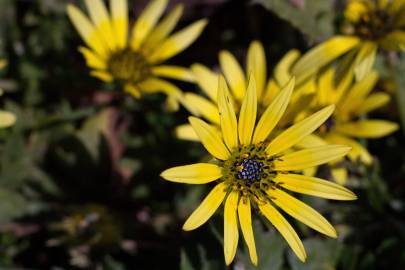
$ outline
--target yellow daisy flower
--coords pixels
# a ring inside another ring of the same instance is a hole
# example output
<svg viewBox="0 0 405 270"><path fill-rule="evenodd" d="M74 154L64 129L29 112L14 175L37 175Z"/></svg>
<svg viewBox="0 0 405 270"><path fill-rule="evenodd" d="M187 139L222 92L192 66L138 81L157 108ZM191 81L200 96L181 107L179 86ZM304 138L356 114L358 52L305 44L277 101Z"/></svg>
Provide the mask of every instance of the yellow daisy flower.
<svg viewBox="0 0 405 270"><path fill-rule="evenodd" d="M84 0L89 13L90 19L85 16L77 7L71 4L67 5L67 12L71 21L88 47L80 47L79 50L85 58L88 66L92 69L91 75L107 82L115 80L123 83L125 91L138 98L143 93L165 92L169 97L170 105L176 107L178 101L181 97L181 90L161 77L177 79L185 81L193 81L192 76L188 70L182 67L170 65L162 65L161 63L186 49L201 33L207 23L204 18L173 34L171 33L182 15L183 5L178 5L165 16L162 21L158 22L167 5L167 0L154 0L149 3L132 27L129 40L127 0L110 0L110 14L107 10L102 0Z"/></svg>
<svg viewBox="0 0 405 270"><path fill-rule="evenodd" d="M289 102L294 86L293 78L270 103L256 124L258 106L256 83L253 75L247 85L247 89L237 118L231 97L224 78L220 76L218 90L218 108L220 112L220 127L222 136L203 120L190 116L189 121L206 149L214 157L211 163L200 163L170 168L160 174L165 180L190 184L204 184L217 181L216 185L184 224L183 229L187 231L195 229L207 222L224 200L224 255L227 266L232 262L236 253L239 238L238 219L253 264L257 265L257 257L251 218L251 206L255 208L270 221L281 234L301 261L305 261L306 253L303 245L296 232L276 208L280 208L288 214L312 228L330 237L337 237L336 231L328 221L312 208L290 195L285 190L336 200L353 200L357 197L350 191L336 184L317 178L300 175L292 172L319 165L344 156L351 148L343 145L328 145L292 152L285 153L301 140L320 126L333 112L334 104L324 108L289 128L270 141L265 140L273 130L284 113Z"/></svg>
<svg viewBox="0 0 405 270"><path fill-rule="evenodd" d="M402 0L394 0L390 1L386 0L349 0L344 14L347 26L345 28L346 35L333 37L308 51L293 69L293 74L300 74L302 78L307 77L314 74L317 70L346 53L346 61L354 63L356 79L361 80L373 67L375 60L377 49L380 48L390 51L403 51L405 47L405 2ZM311 66L310 70L306 69Z"/></svg>
<svg viewBox="0 0 405 270"><path fill-rule="evenodd" d="M372 162L372 158L370 153L355 139L362 138L380 138L388 135L399 129L398 124L386 120L366 119L362 117L370 112L383 106L389 102L390 96L384 92L372 93L378 79L378 74L375 70L369 73L363 79L358 82L353 83L353 72L349 72L337 85L335 79L336 68L330 67L318 78L316 95L312 103L305 113L298 117L298 119L322 107L332 104L336 104L336 109L332 115L315 133L310 135L299 143L297 147L312 147L335 143L350 145L352 149L347 156L350 160L355 161L359 160L369 166ZM332 165L332 174L335 180L341 184L345 184L347 179L347 169Z"/></svg>
<svg viewBox="0 0 405 270"><path fill-rule="evenodd" d="M0 128L5 128L11 126L15 123L16 119L15 115L12 113L7 111L1 110L0 111ZM2 69L7 65L7 61L3 59L0 59L0 69ZM2 96L4 92L1 88L0 91L0 96Z"/></svg>
<svg viewBox="0 0 405 270"><path fill-rule="evenodd" d="M221 51L219 55L219 62L221 70L229 85L230 89L231 97L234 103L236 112L239 112L245 94L248 77L251 73L256 79L256 85L258 104L258 114L260 115L271 102L280 89L287 84L291 76L291 68L300 57L300 53L296 50L292 50L285 54L275 67L273 72L273 76L267 78L267 67L265 51L262 44L258 41L253 41L248 48L245 71L233 55L228 51ZM192 65L191 69L196 82L199 87L207 97L189 92L184 94L183 105L195 116L202 117L208 121L219 130L220 118L219 112L217 106L217 88L219 74L211 70L206 66L197 63ZM302 97L314 91L314 82L311 80L295 88L290 103L294 104L302 102ZM176 134L178 138L189 140L199 140L190 124L185 124L176 128ZM285 114L291 117L295 115L295 112L289 111ZM292 121L283 118L283 122L290 122ZM290 108L297 109L296 105Z"/></svg>

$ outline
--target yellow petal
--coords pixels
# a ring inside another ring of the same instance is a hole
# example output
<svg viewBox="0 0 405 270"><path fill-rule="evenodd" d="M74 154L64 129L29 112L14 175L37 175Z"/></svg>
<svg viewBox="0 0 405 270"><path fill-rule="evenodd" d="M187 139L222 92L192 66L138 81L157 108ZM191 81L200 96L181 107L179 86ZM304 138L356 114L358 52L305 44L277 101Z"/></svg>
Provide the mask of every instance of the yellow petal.
<svg viewBox="0 0 405 270"><path fill-rule="evenodd" d="M112 25L115 36L116 42L116 46L121 49L126 47L128 38L128 9L127 0L110 0L110 4L112 21Z"/></svg>
<svg viewBox="0 0 405 270"><path fill-rule="evenodd" d="M273 101L268 107L260 119L256 127L253 138L253 143L258 143L264 141L268 136L277 124L283 115L285 111L290 100L291 95L294 88L295 81L293 77L280 93L275 97Z"/></svg>
<svg viewBox="0 0 405 270"><path fill-rule="evenodd" d="M333 113L335 106L331 105L315 113L287 129L279 135L267 146L266 151L270 156L277 154L293 146L300 141L305 137L310 134L320 126Z"/></svg>
<svg viewBox="0 0 405 270"><path fill-rule="evenodd" d="M6 111L0 110L0 128L3 128L11 126L16 122L16 116L12 113Z"/></svg>
<svg viewBox="0 0 405 270"><path fill-rule="evenodd" d="M228 196L225 203L224 216L224 253L226 265L230 265L234 258L236 253L238 242L239 235L238 231L237 220L238 194L238 192L231 192Z"/></svg>
<svg viewBox="0 0 405 270"><path fill-rule="evenodd" d="M318 106L324 106L328 105L333 104L333 100L334 96L333 94L335 90L335 68L331 67L327 68L324 72L320 74L318 81L317 96L316 95L317 100L316 101Z"/></svg>
<svg viewBox="0 0 405 270"><path fill-rule="evenodd" d="M276 66L274 70L274 77L279 85L282 86L286 85L290 80L292 76L291 75L291 69L293 65L297 60L300 56L300 52L299 51L294 49L295 50L291 50L283 56L283 57Z"/></svg>
<svg viewBox="0 0 405 270"><path fill-rule="evenodd" d="M331 169L331 173L333 180L337 183L341 185L345 185L347 181L348 177L348 172L346 168L338 168L332 167Z"/></svg>
<svg viewBox="0 0 405 270"><path fill-rule="evenodd" d="M349 90L347 96L343 97L340 103L339 110L340 112L345 114L353 112L361 105L364 100L369 94L376 84L379 77L377 71L372 71L365 76L362 80L353 85L353 87Z"/></svg>
<svg viewBox="0 0 405 270"><path fill-rule="evenodd" d="M176 136L178 139L194 141L200 141L199 138L195 132L191 125L187 124L183 124L176 127L175 132Z"/></svg>
<svg viewBox="0 0 405 270"><path fill-rule="evenodd" d="M397 30L389 33L383 38L380 41L381 46L386 50L399 51L402 49L405 44L405 31ZM402 15L399 23L405 26L405 16ZM405 10L401 13L405 14Z"/></svg>
<svg viewBox="0 0 405 270"><path fill-rule="evenodd" d="M358 199L354 193L340 185L318 178L309 176L294 174L283 174L281 173L276 176L274 180L278 183L284 188L294 192L305 194L328 199L339 200L353 200Z"/></svg>
<svg viewBox="0 0 405 270"><path fill-rule="evenodd" d="M221 160L226 160L229 158L230 154L228 150L220 137L216 132L215 129L203 121L197 118L193 117L189 117L189 120L194 129L201 141L204 146L210 154L217 158Z"/></svg>
<svg viewBox="0 0 405 270"><path fill-rule="evenodd" d="M90 72L90 75L102 80L102 81L107 82L112 82L113 80L113 78L111 74L105 71L99 70L95 70Z"/></svg>
<svg viewBox="0 0 405 270"><path fill-rule="evenodd" d="M124 85L124 91L128 93L133 96L133 97L137 99L140 98L141 94L141 90L136 86L132 84L127 83L127 84Z"/></svg>
<svg viewBox="0 0 405 270"><path fill-rule="evenodd" d="M238 124L238 131L240 144L245 145L249 145L252 139L252 135L256 120L257 110L257 98L256 85L255 81L254 76L251 76L248 84L248 88L245 95L241 108Z"/></svg>
<svg viewBox="0 0 405 270"><path fill-rule="evenodd" d="M372 94L364 100L364 102L357 108L356 113L357 115L366 114L381 107L382 107L388 103L390 99L389 95L385 93L374 93L376 94Z"/></svg>
<svg viewBox="0 0 405 270"><path fill-rule="evenodd" d="M171 36L166 39L153 53L148 59L149 63L154 63L163 61L179 53L185 49L198 38L208 22L206 19L202 19L177 32Z"/></svg>
<svg viewBox="0 0 405 270"><path fill-rule="evenodd" d="M246 84L244 72L238 62L232 54L227 51L222 51L219 56L221 68L225 76L235 98L240 101L242 100L245 94Z"/></svg>
<svg viewBox="0 0 405 270"><path fill-rule="evenodd" d="M333 227L325 218L312 208L304 203L298 200L284 191L277 189L268 189L267 194L271 197L273 202L283 210L290 215L308 226L319 232L331 237L336 238L337 236L336 231Z"/></svg>
<svg viewBox="0 0 405 270"><path fill-rule="evenodd" d="M295 231L284 217L272 206L268 203L262 203L258 202L259 209L262 213L273 225L277 229L287 242L291 248L301 261L305 263L306 257L306 253L303 245L301 241Z"/></svg>
<svg viewBox="0 0 405 270"><path fill-rule="evenodd" d="M116 48L115 37L113 32L109 15L105 6L102 0L85 0L86 6L89 12L90 17L93 23L96 27L98 34L103 40L110 50L114 50Z"/></svg>
<svg viewBox="0 0 405 270"><path fill-rule="evenodd" d="M354 70L357 82L363 79L371 70L374 64L377 50L377 45L373 42L364 42L360 48L356 56L354 64Z"/></svg>
<svg viewBox="0 0 405 270"><path fill-rule="evenodd" d="M211 182L218 179L222 176L222 168L214 164L204 163L199 163L195 164L175 167L168 169L162 172L160 176L169 181L190 184L203 184Z"/></svg>
<svg viewBox="0 0 405 270"><path fill-rule="evenodd" d="M256 267L258 261L255 243L253 231L252 226L251 216L251 212L250 199L248 198L241 198L240 202L239 203L238 210L239 222L241 226L242 233L244 237L246 244L248 246L249 254L252 262Z"/></svg>
<svg viewBox="0 0 405 270"><path fill-rule="evenodd" d="M83 55L86 60L86 63L89 67L101 70L105 70L107 67L107 65L105 61L92 51L88 49L85 47L79 47L79 50Z"/></svg>
<svg viewBox="0 0 405 270"><path fill-rule="evenodd" d="M261 99L260 97L259 101L261 105L266 107L272 102L275 97L281 90L277 83L276 83L274 79L270 78L268 82L266 88L263 93Z"/></svg>
<svg viewBox="0 0 405 270"><path fill-rule="evenodd" d="M99 37L94 27L87 17L75 6L71 4L67 4L67 12L70 19L76 29L79 33L82 38L90 48L92 48L100 57L104 58L107 56L108 52L103 40Z"/></svg>
<svg viewBox="0 0 405 270"><path fill-rule="evenodd" d="M221 75L219 81L218 101L218 105L222 134L223 139L229 150L233 151L232 150L238 146L237 125L237 121L234 109L229 95L229 91L224 78Z"/></svg>
<svg viewBox="0 0 405 270"><path fill-rule="evenodd" d="M211 102L205 98L196 94L192 93L186 93L184 96L184 102L187 103L187 107L190 107L197 113L196 116L201 116L203 117L212 123L219 125L220 123L220 117L218 109L218 107Z"/></svg>
<svg viewBox="0 0 405 270"><path fill-rule="evenodd" d="M294 146L297 148L308 148L325 145L328 143L323 139L317 135L313 134L309 134L298 143Z"/></svg>
<svg viewBox="0 0 405 270"><path fill-rule="evenodd" d="M144 41L143 48L148 54L153 51L156 47L160 46L161 42L172 32L179 20L184 11L183 5L179 4L172 9L168 15L164 17L162 21L154 28Z"/></svg>
<svg viewBox="0 0 405 270"><path fill-rule="evenodd" d="M364 148L361 144L356 141L345 136L340 135L335 132L332 132L328 134L329 135L325 138L329 144L341 144L350 146L353 149L347 155L351 160L356 161L359 159L366 164L369 165L372 163L372 157L371 155L366 148Z"/></svg>
<svg viewBox="0 0 405 270"><path fill-rule="evenodd" d="M195 229L204 224L215 212L225 197L227 188L224 182L216 185L206 197L196 210L192 213L183 226L183 230L188 231Z"/></svg>
<svg viewBox="0 0 405 270"><path fill-rule="evenodd" d="M194 77L197 83L205 93L212 101L216 102L218 93L217 94L218 84L218 75L213 72L208 68L207 67L200 64L194 64L190 67L194 75Z"/></svg>
<svg viewBox="0 0 405 270"><path fill-rule="evenodd" d="M150 2L142 12L136 21L132 29L131 47L135 50L139 49L145 39L150 32L156 24L163 12L167 5L167 0L154 0Z"/></svg>
<svg viewBox="0 0 405 270"><path fill-rule="evenodd" d="M247 61L247 75L253 74L256 84L257 97L260 98L265 86L267 74L266 65L266 57L264 49L262 45L259 41L253 41L250 45L248 50Z"/></svg>
<svg viewBox="0 0 405 270"><path fill-rule="evenodd" d="M151 68L151 71L154 75L172 79L182 80L183 81L192 82L194 81L194 77L192 73L189 69L182 67L178 66L166 65L163 65L159 66L155 66Z"/></svg>
<svg viewBox="0 0 405 270"><path fill-rule="evenodd" d="M164 93L169 96L180 97L182 94L182 92L178 87L171 83L165 80L160 79L152 77L146 80L145 80L138 84L140 89L144 92L147 93L160 93L158 92Z"/></svg>
<svg viewBox="0 0 405 270"><path fill-rule="evenodd" d="M326 145L324 146L320 146L298 151L282 156L281 159L274 160L274 166L275 170L282 171L288 171L299 170L314 167L342 157L346 155L351 149L351 147L340 145Z"/></svg>
<svg viewBox="0 0 405 270"><path fill-rule="evenodd" d="M336 125L335 130L339 132L348 136L363 138L378 138L386 136L394 132L399 128L398 124L389 121L381 120L362 120L355 122L350 122Z"/></svg>
<svg viewBox="0 0 405 270"><path fill-rule="evenodd" d="M359 44L360 40L356 37L342 36L336 36L318 45L303 55L297 62L292 69L292 74L297 77L297 84L301 84L301 80L298 82L298 77L304 80L314 74L322 67L328 64L339 57L347 52L352 49Z"/></svg>

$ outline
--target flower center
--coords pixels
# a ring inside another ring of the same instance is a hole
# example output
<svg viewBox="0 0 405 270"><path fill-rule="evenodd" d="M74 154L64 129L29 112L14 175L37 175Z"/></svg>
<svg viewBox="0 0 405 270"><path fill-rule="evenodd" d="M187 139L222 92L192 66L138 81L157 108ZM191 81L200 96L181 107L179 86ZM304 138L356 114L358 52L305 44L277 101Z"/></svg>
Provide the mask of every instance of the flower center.
<svg viewBox="0 0 405 270"><path fill-rule="evenodd" d="M134 83L143 80L149 76L150 72L149 65L143 55L128 48L114 52L111 56L108 62L108 71L113 75L114 79L125 81L129 81Z"/></svg>
<svg viewBox="0 0 405 270"><path fill-rule="evenodd" d="M353 32L357 35L366 39L375 40L382 38L385 35L392 31L393 25L393 21L391 16L384 10L376 9L377 10L372 10L362 15L358 21L353 25L353 30L350 31Z"/></svg>
<svg viewBox="0 0 405 270"><path fill-rule="evenodd" d="M256 145L240 146L233 151L230 158L223 163L223 175L222 180L226 182L232 189L240 191L242 196L253 196L259 199L263 199L266 198L265 193L267 189L276 185L273 179L276 175L277 171L273 170L273 161L279 157L269 157L265 151L266 145L262 143Z"/></svg>

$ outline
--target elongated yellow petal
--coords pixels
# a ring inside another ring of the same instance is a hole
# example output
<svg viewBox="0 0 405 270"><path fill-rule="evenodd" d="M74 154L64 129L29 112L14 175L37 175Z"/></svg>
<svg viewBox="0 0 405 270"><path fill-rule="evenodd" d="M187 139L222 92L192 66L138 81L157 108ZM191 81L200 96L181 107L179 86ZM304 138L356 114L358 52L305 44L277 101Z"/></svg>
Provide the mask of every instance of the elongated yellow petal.
<svg viewBox="0 0 405 270"><path fill-rule="evenodd" d="M111 74L105 71L99 70L94 70L90 72L90 75L102 80L102 81L109 82L113 81L113 78Z"/></svg>
<svg viewBox="0 0 405 270"><path fill-rule="evenodd" d="M216 102L218 93L217 94L218 84L218 75L213 72L208 68L207 67L200 64L193 64L191 67L195 79L198 84L205 93L212 101Z"/></svg>
<svg viewBox="0 0 405 270"><path fill-rule="evenodd" d="M172 32L179 20L184 11L183 5L179 4L174 8L172 9L168 15L164 17L164 18L151 32L146 38L144 42L143 48L148 54L153 51L156 47L160 46L162 41Z"/></svg>
<svg viewBox="0 0 405 270"><path fill-rule="evenodd" d="M116 40L116 44L119 49L125 48L127 44L128 38L128 9L127 0L110 0L110 4L112 21L113 32L114 32Z"/></svg>
<svg viewBox="0 0 405 270"><path fill-rule="evenodd" d="M274 70L274 77L279 85L282 86L286 85L290 80L292 76L291 73L291 69L293 65L297 60L300 56L300 52L299 51L294 49L295 50L291 50L283 56L283 57L276 66Z"/></svg>
<svg viewBox="0 0 405 270"><path fill-rule="evenodd" d="M318 106L326 106L334 103L333 102L333 101L335 89L335 69L334 67L330 67L325 70L322 74L320 74L318 81L318 86L316 100Z"/></svg>
<svg viewBox="0 0 405 270"><path fill-rule="evenodd" d="M206 197L194 212L192 213L183 226L183 230L188 231L193 230L204 224L215 212L225 198L227 192L226 191L227 188L224 182L216 185Z"/></svg>
<svg viewBox="0 0 405 270"><path fill-rule="evenodd" d="M327 142L319 136L314 134L309 134L298 143L294 146L297 148L308 148L325 145L327 144Z"/></svg>
<svg viewBox="0 0 405 270"><path fill-rule="evenodd" d="M293 251L302 262L305 262L306 258L306 253L303 245L301 241L295 231L284 217L272 206L268 203L263 204L263 203L258 202L258 205L261 212L273 225L280 233L285 239Z"/></svg>
<svg viewBox="0 0 405 270"><path fill-rule="evenodd" d="M222 168L214 164L204 163L196 163L196 164L180 166L171 168L166 170L162 172L160 176L169 181L190 184L203 184L211 182L218 179L222 176Z"/></svg>
<svg viewBox="0 0 405 270"><path fill-rule="evenodd" d="M339 110L342 113L347 113L354 112L361 105L364 100L372 90L377 82L379 76L376 71L372 71L365 76L362 80L353 85L353 87L349 90L347 95L342 100L340 103Z"/></svg>
<svg viewBox="0 0 405 270"><path fill-rule="evenodd" d="M319 178L309 176L294 174L283 174L281 173L276 176L274 180L278 183L284 188L295 192L310 195L323 198L337 200L354 200L358 198L354 193L342 186L329 181L324 180Z"/></svg>
<svg viewBox="0 0 405 270"><path fill-rule="evenodd" d="M274 163L275 170L282 171L287 171L300 170L317 166L342 157L346 155L351 149L351 147L340 145L326 145L324 146L320 146L298 151L282 156L280 160L275 160Z"/></svg>
<svg viewBox="0 0 405 270"><path fill-rule="evenodd" d="M246 82L244 73L239 63L231 53L227 51L222 51L219 55L220 62L221 68L225 76L235 98L240 101L242 100L245 94L246 86Z"/></svg>
<svg viewBox="0 0 405 270"><path fill-rule="evenodd" d="M372 157L368 150L359 143L358 142L343 135L341 135L335 132L332 132L328 134L328 135L325 139L328 143L333 144L341 144L350 146L353 149L347 155L351 160L356 161L359 159L366 164L370 165L372 162Z"/></svg>
<svg viewBox="0 0 405 270"><path fill-rule="evenodd" d="M221 75L219 80L218 103L218 107L219 111L222 134L224 141L230 151L231 151L238 146L237 124L237 120L233 106L229 95L229 91L224 78Z"/></svg>
<svg viewBox="0 0 405 270"><path fill-rule="evenodd" d="M266 81L267 74L266 65L266 58L264 49L262 45L259 41L253 41L250 45L248 50L247 61L247 75L253 74L255 81L256 85L257 97L260 98L264 89Z"/></svg>
<svg viewBox="0 0 405 270"><path fill-rule="evenodd" d="M237 222L237 215L238 199L239 197L238 192L231 192L228 196L225 203L224 216L224 253L226 265L230 265L234 258L236 253L238 242L239 236Z"/></svg>
<svg viewBox="0 0 405 270"><path fill-rule="evenodd" d="M403 48L405 44L405 31L400 30L396 30L389 33L383 38L380 41L380 43L383 48L387 50L397 51L404 50ZM405 26L405 19L404 17L405 11L402 11L402 15L398 21L399 24L402 24L402 27Z"/></svg>
<svg viewBox="0 0 405 270"><path fill-rule="evenodd" d="M303 55L297 62L292 69L292 74L297 77L301 78L304 80L316 73L319 69L347 52L357 46L360 42L359 38L348 36L336 36L318 45ZM297 80L297 84L300 84L302 82Z"/></svg>
<svg viewBox="0 0 405 270"><path fill-rule="evenodd" d="M389 121L381 120L363 120L355 122L350 122L336 125L335 130L339 132L348 136L363 138L378 138L389 135L394 132L399 128L398 124Z"/></svg>
<svg viewBox="0 0 405 270"><path fill-rule="evenodd" d="M102 39L98 35L96 30L92 24L86 16L75 6L71 4L67 4L67 12L70 19L76 29L79 33L82 38L90 48L92 48L100 57L104 58L107 56L108 52L107 48Z"/></svg>
<svg viewBox="0 0 405 270"><path fill-rule="evenodd" d="M147 60L151 63L155 63L163 61L179 53L185 49L198 38L208 22L206 19L202 19L175 33L171 36L166 39L153 53Z"/></svg>
<svg viewBox="0 0 405 270"><path fill-rule="evenodd" d="M275 199L272 199L273 202L287 213L293 217L298 220L317 231L331 237L336 238L337 236L336 230L333 227L325 218L312 208L304 203L298 200L284 191L277 189L268 189L266 194Z"/></svg>
<svg viewBox="0 0 405 270"><path fill-rule="evenodd" d="M16 117L13 113L1 110L0 111L0 128L3 128L11 126L16 122Z"/></svg>
<svg viewBox="0 0 405 270"><path fill-rule="evenodd" d="M151 71L154 75L174 79L190 82L194 82L194 77L192 73L189 69L182 67L178 66L166 65L162 65L158 66L151 67Z"/></svg>
<svg viewBox="0 0 405 270"><path fill-rule="evenodd" d="M248 247L250 258L253 264L256 266L258 261L255 243L253 231L252 226L251 215L251 211L250 200L247 198L241 198L240 203L239 201L238 211L239 221L241 228L246 244Z"/></svg>
<svg viewBox="0 0 405 270"><path fill-rule="evenodd" d="M114 50L116 47L115 37L112 30L111 21L107 10L102 0L85 0L86 6L89 12L90 17L96 27L99 36L102 38L109 49Z"/></svg>
<svg viewBox="0 0 405 270"><path fill-rule="evenodd" d="M184 102L187 103L187 107L191 107L197 114L197 116L201 116L203 117L212 123L219 125L220 123L220 115L218 109L219 108L207 99L203 97L193 93L186 93L184 96Z"/></svg>
<svg viewBox="0 0 405 270"><path fill-rule="evenodd" d="M92 51L90 50L85 47L79 47L79 50L83 55L86 60L86 63L89 67L101 70L105 70L107 68L107 64L106 61L101 58L96 54Z"/></svg>
<svg viewBox="0 0 405 270"><path fill-rule="evenodd" d="M289 103L292 92L294 88L295 81L293 77L284 88L274 99L263 114L258 123L255 130L253 138L253 143L258 143L264 141L268 136L277 124L283 115Z"/></svg>
<svg viewBox="0 0 405 270"><path fill-rule="evenodd" d="M299 142L305 137L310 134L320 126L333 113L335 106L331 105L315 113L287 129L279 135L267 146L266 151L269 155L274 155L279 153L289 148Z"/></svg>
<svg viewBox="0 0 405 270"><path fill-rule="evenodd" d="M238 124L238 131L240 144L245 145L249 145L252 139L252 136L256 121L257 109L257 96L255 79L252 75L249 81L248 86L241 108Z"/></svg>
<svg viewBox="0 0 405 270"><path fill-rule="evenodd" d="M263 94L259 101L262 106L267 106L272 102L275 97L281 90L280 88L274 79L270 78L265 89Z"/></svg>
<svg viewBox="0 0 405 270"><path fill-rule="evenodd" d="M130 94L131 95L135 98L137 99L140 98L141 94L141 90L136 86L132 84L128 83L124 85L124 90L125 92Z"/></svg>
<svg viewBox="0 0 405 270"><path fill-rule="evenodd" d="M372 94L364 100L364 102L358 107L356 111L355 110L356 115L366 114L381 107L382 107L388 103L390 99L389 95L385 93L374 93L376 94Z"/></svg>
<svg viewBox="0 0 405 270"><path fill-rule="evenodd" d="M377 50L377 44L373 42L364 42L360 48L359 51L356 56L354 64L354 70L356 78L357 81L362 80L371 70L374 64Z"/></svg>
<svg viewBox="0 0 405 270"><path fill-rule="evenodd" d="M202 143L209 153L215 157L221 160L226 160L229 158L230 154L228 150L222 140L216 132L215 129L203 121L197 118L193 117L189 117L189 121L200 139Z"/></svg>
<svg viewBox="0 0 405 270"><path fill-rule="evenodd" d="M152 0L146 7L136 21L132 29L131 47L135 50L139 49L145 39L150 32L156 24L163 12L167 5L167 0Z"/></svg>
<svg viewBox="0 0 405 270"><path fill-rule="evenodd" d="M345 185L347 183L348 177L348 172L346 168L342 167L332 167L331 169L331 173L333 180L337 183L341 185Z"/></svg>
<svg viewBox="0 0 405 270"><path fill-rule="evenodd" d="M200 139L199 138L190 124L184 124L176 127L175 130L176 137L183 140L196 141L200 141Z"/></svg>

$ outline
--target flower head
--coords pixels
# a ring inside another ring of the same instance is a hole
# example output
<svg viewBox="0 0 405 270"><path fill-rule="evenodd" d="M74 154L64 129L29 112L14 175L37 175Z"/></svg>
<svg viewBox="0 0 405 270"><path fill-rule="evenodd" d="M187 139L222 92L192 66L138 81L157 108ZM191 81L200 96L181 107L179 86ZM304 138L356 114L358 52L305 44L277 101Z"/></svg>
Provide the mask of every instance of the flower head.
<svg viewBox="0 0 405 270"><path fill-rule="evenodd" d="M323 145L329 143L337 143L351 146L352 150L347 155L350 160L355 161L359 160L364 163L369 165L372 161L371 155L366 148L361 145L356 139L361 138L380 138L389 135L398 129L398 124L386 120L368 119L362 119L362 117L372 111L382 107L389 102L390 98L388 94L382 92L372 93L378 80L378 74L375 70L369 73L363 79L358 82L353 82L353 72L349 72L337 84L335 80L337 70L333 67L331 67L320 75L317 81L317 91L312 102L301 115L296 116L299 119L304 117L321 107L331 104L336 104L336 110L328 120L313 134L305 138L296 146L305 148ZM345 184L347 173L346 169L336 166L332 166L332 175L338 183Z"/></svg>
<svg viewBox="0 0 405 270"><path fill-rule="evenodd" d="M218 95L218 109L220 113L220 133L204 121L195 117L189 118L191 124L203 145L213 157L212 162L187 165L166 169L161 175L165 180L191 184L204 184L217 181L215 186L199 206L186 221L183 230L192 230L204 224L224 201L224 250L225 260L228 265L232 262L236 253L239 235L238 220L253 263L258 264L251 219L251 207L255 208L269 220L285 239L300 260L305 261L306 255L303 245L295 231L276 208L280 208L288 214L314 229L331 237L336 237L336 231L328 221L312 208L290 195L286 190L325 198L341 200L352 200L356 198L352 192L336 184L317 178L300 175L292 172L319 165L344 156L351 148L343 145L326 145L293 152L289 150L296 144L319 127L332 113L334 109L333 105L324 108L287 129L270 141L268 141L269 135L274 129L287 108L294 86L293 78L276 96L257 121L257 95L255 78L251 76L237 117L225 79L220 76Z"/></svg>
<svg viewBox="0 0 405 270"><path fill-rule="evenodd" d="M308 77L314 74L324 66L344 55L345 62L353 64L357 81L363 79L370 71L374 64L377 51L380 48L390 51L400 51L405 49L405 2L401 0L385 1L355 0L349 0L344 14L346 19L346 25L343 29L343 35L333 37L320 44L307 52L293 69L293 74L302 78Z"/></svg>
<svg viewBox="0 0 405 270"><path fill-rule="evenodd" d="M286 85L291 77L290 69L299 58L301 54L296 50L291 50L284 55L274 68L273 76L268 76L265 52L262 44L258 41L252 41L247 51L246 66L244 70L233 54L228 51L221 51L219 55L219 62L221 70L230 88L230 94L236 113L240 111L245 93L249 75L253 75L256 79L256 85L258 105L257 104L258 115L261 115L274 98L281 88ZM207 97L193 93L187 92L184 94L183 105L195 116L202 117L213 125L219 129L220 121L220 117L217 105L218 87L217 87L219 75L202 64L192 64L191 69L196 83ZM294 104L301 101L297 97L301 98L314 88L311 80L295 88L290 103ZM177 137L189 140L197 140L199 139L190 125L186 124L176 128ZM285 117L294 115L295 113L289 110L285 115ZM283 122L292 122L284 119Z"/></svg>
<svg viewBox="0 0 405 270"><path fill-rule="evenodd" d="M160 64L187 48L201 33L208 21L200 20L174 34L170 34L180 18L183 11L182 5L176 6L162 21L158 22L167 5L167 0L155 0L151 1L133 25L129 39L127 0L110 0L110 14L107 10L102 0L86 0L85 2L90 16L90 20L74 5L68 4L67 11L73 24L88 47L80 47L80 51L85 58L88 66L92 69L90 74L106 82L118 81L124 84L124 90L138 98L141 93L164 92L169 96L170 105L176 107L181 95L181 91L177 87L165 80L158 77L172 78L187 81L192 81L192 77L187 69L178 66L162 65Z"/></svg>

